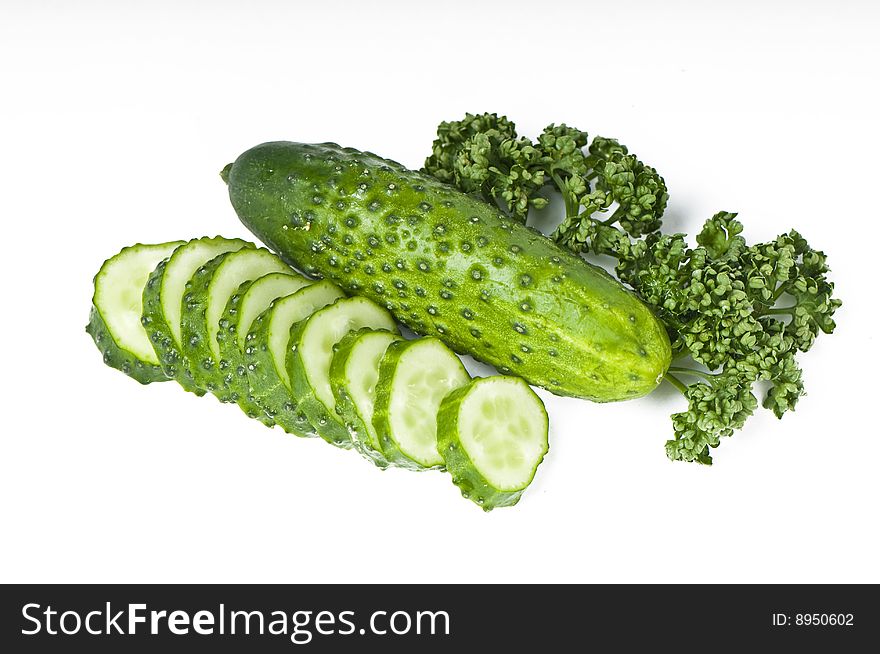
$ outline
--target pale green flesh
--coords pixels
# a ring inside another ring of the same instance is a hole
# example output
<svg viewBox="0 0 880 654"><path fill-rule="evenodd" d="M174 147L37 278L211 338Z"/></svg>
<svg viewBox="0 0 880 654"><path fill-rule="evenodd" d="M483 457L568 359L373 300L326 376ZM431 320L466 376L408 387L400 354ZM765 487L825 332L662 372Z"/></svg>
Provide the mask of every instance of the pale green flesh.
<svg viewBox="0 0 880 654"><path fill-rule="evenodd" d="M386 309L365 298L355 297L342 300L314 315L304 329L301 341L300 354L309 384L314 391L316 397L335 415L335 401L329 379L329 371L334 346L351 331L363 328L381 329L396 332L397 328L393 319Z"/></svg>
<svg viewBox="0 0 880 654"><path fill-rule="evenodd" d="M277 375L289 390L291 385L285 362L291 326L295 323L307 318L316 311L344 297L342 290L330 282L322 281L301 289L289 296L276 301L272 311L270 320L268 344Z"/></svg>
<svg viewBox="0 0 880 654"><path fill-rule="evenodd" d="M459 441L476 469L492 487L502 491L514 491L523 489L529 484L538 465L547 451L547 421L543 405L524 383L512 378L494 377L476 382L461 402L458 419Z"/></svg>
<svg viewBox="0 0 880 654"><path fill-rule="evenodd" d="M370 445L376 450L381 451L378 435L372 423L375 403L375 389L379 374L379 364L389 345L401 338L384 330L364 333L351 348L345 367L345 381L350 397L366 428Z"/></svg>
<svg viewBox="0 0 880 654"><path fill-rule="evenodd" d="M159 360L141 323L143 289L151 273L160 262L170 256L182 242L154 245L138 245L127 248L105 263L96 277L93 303L98 310L113 339L119 347L130 352L139 359L149 364L158 365Z"/></svg>
<svg viewBox="0 0 880 654"><path fill-rule="evenodd" d="M424 339L414 343L401 355L394 371L389 406L389 421L394 439L402 453L425 467L440 466L444 462L437 449L437 416L441 401L449 392L466 384L471 380L457 356L436 339Z"/></svg>
<svg viewBox="0 0 880 654"><path fill-rule="evenodd" d="M182 299L186 291L186 284L200 267L215 257L226 252L236 251L250 245L244 241L219 238L211 239L197 239L179 247L171 257L165 269L162 280L161 296L163 311L169 327L178 347L182 344L181 330Z"/></svg>
<svg viewBox="0 0 880 654"><path fill-rule="evenodd" d="M275 255L266 250L246 249L228 256L213 274L207 294L208 298L205 317L209 346L215 359L220 360L220 348L216 338L219 328L219 321L230 298L243 282L255 279L272 272L292 272L290 268Z"/></svg>
<svg viewBox="0 0 880 654"><path fill-rule="evenodd" d="M239 303L237 341L240 349L244 350L248 329L255 319L276 299L292 294L311 283L308 279L292 273L270 273L256 280L247 290Z"/></svg>

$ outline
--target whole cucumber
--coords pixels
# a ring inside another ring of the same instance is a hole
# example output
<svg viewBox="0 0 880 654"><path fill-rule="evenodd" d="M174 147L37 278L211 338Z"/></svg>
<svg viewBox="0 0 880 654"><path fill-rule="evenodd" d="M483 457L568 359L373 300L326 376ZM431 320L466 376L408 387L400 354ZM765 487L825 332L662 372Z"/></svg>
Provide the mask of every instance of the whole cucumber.
<svg viewBox="0 0 880 654"><path fill-rule="evenodd" d="M326 277L353 294L361 294L385 306L401 322L420 334L436 336L457 352L465 353L556 394L606 402L644 396L657 386L671 361L670 343L664 327L640 300L603 270L561 248L539 232L505 217L500 211L433 178L376 155L328 143L315 145L272 141L250 149L222 171L233 207L246 227L285 260L313 277Z"/></svg>

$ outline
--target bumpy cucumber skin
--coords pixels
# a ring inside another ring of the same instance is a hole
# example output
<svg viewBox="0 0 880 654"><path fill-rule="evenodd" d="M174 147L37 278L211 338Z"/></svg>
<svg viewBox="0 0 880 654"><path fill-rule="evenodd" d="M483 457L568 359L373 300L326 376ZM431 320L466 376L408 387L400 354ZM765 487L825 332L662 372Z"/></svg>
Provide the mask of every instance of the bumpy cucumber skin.
<svg viewBox="0 0 880 654"><path fill-rule="evenodd" d="M329 374L331 386L337 402L336 407L337 414L341 417L349 432L354 448L367 459L384 471L391 463L382 452L377 450L372 446L367 428L347 389L346 374L346 367L353 347L363 334L375 331L368 328L364 328L351 333L344 337L339 343L332 360Z"/></svg>
<svg viewBox="0 0 880 654"><path fill-rule="evenodd" d="M292 325L287 353L286 366L290 379L292 392L297 409L303 411L320 436L326 441L343 449L351 449L353 445L350 435L340 417L331 414L325 405L315 394L309 382L305 368L300 357L296 355L305 329L308 322L308 318Z"/></svg>
<svg viewBox="0 0 880 654"><path fill-rule="evenodd" d="M492 486L478 471L458 439L460 407L461 403L472 389L474 384L480 383L482 379L475 379L469 384L454 390L443 399L438 414L438 449L445 462L447 471L451 474L453 483L459 487L463 497L472 501L488 512L495 508L512 506L518 503L522 495L531 483L534 475L522 489L511 491L500 490ZM545 426L549 421L543 403L538 400L544 414ZM537 469L549 450L549 443L545 453L538 462ZM527 387L526 381L519 380Z"/></svg>
<svg viewBox="0 0 880 654"><path fill-rule="evenodd" d="M380 370L376 388L373 425L377 433L382 452L386 459L396 466L414 471L435 470L442 470L445 466L441 464L434 466L425 466L406 455L399 447L393 436L393 431L390 420L390 407L395 371L402 356L406 353L407 349L417 342L416 340L402 340L390 345L380 363ZM459 361L462 370L467 374L463 364Z"/></svg>
<svg viewBox="0 0 880 654"><path fill-rule="evenodd" d="M247 336L244 357L249 383L249 394L268 416L286 432L299 437L317 437L318 435L302 408L298 407L294 398L274 369L274 362L267 344L269 340L268 335L272 306L256 318Z"/></svg>
<svg viewBox="0 0 880 654"><path fill-rule="evenodd" d="M388 308L398 320L418 333L437 336L457 352L464 352L554 393L602 401L624 400L645 395L656 387L670 363L671 349L666 331L649 309L610 275L560 247L535 230L511 220L486 203L463 194L433 178L377 156L332 144L311 145L274 141L250 149L224 170L232 203L242 222L282 258L310 275L329 278L351 293L361 294Z"/></svg>
<svg viewBox="0 0 880 654"><path fill-rule="evenodd" d="M250 394L269 416L289 434L304 437L317 437L318 433L301 407L297 406L297 401L277 372L274 359L269 349L271 320L277 303L284 299L272 303L270 307L255 319L245 339L246 345L244 353L247 367ZM331 299L333 295L338 295L327 304L316 308L315 311L345 297L339 288L327 281L316 283L293 294L295 296L300 293L318 293L323 287L331 287L327 299ZM286 370L286 360L283 364Z"/></svg>
<svg viewBox="0 0 880 654"><path fill-rule="evenodd" d="M240 251L222 253L199 268L187 284L187 291L184 295L181 318L181 332L185 355L196 384L200 387L211 392L222 402L238 402L241 396L235 385L235 371L231 369L229 362L221 358L216 359L209 340L212 337L207 328L207 315L209 298L215 274L226 262L228 258L238 255ZM254 255L261 254L277 262L279 268L286 267L266 250L262 249L247 250ZM259 277L266 272L254 273Z"/></svg>
<svg viewBox="0 0 880 654"><path fill-rule="evenodd" d="M258 420L268 427L274 426L275 422L258 404L250 392L245 358L238 345L237 338L238 326L238 306L243 296L253 283L253 279L241 284L237 291L232 295L225 308L219 326L217 340L221 355L218 367L230 371L228 382L230 392L236 396L239 407L251 418Z"/></svg>
<svg viewBox="0 0 880 654"><path fill-rule="evenodd" d="M187 391L202 397L206 391L198 386L189 367L189 362L179 349L169 328L162 305L160 291L165 270L168 260L160 263L149 277L144 289L143 298L143 309L142 324L147 332L154 350L159 358L164 374L170 379L174 379Z"/></svg>
<svg viewBox="0 0 880 654"><path fill-rule="evenodd" d="M145 286L142 297L143 309L142 323L161 365L166 377L174 379L187 391L202 397L206 392L196 384L187 359L178 347L163 308L161 294L164 275L168 263L174 258L174 253L169 260L161 262L151 274ZM230 245L232 251L237 248L254 247L251 243L237 239L227 239L220 236L204 237L188 242L202 242L211 244L226 243Z"/></svg>
<svg viewBox="0 0 880 654"><path fill-rule="evenodd" d="M196 386L215 395L222 402L236 402L239 396L232 388L234 372L226 366L221 369L220 362L216 361L208 343L208 334L206 330L206 315L210 282L215 272L232 252L226 252L215 257L199 268L187 284L187 290L184 296L181 317L181 334L187 366Z"/></svg>
<svg viewBox="0 0 880 654"><path fill-rule="evenodd" d="M353 445L349 432L342 420L335 412L335 406L331 411L316 394L309 380L302 357L298 355L309 321L327 311L336 309L337 302L315 312L308 318L294 324L291 327L286 356L286 369L290 378L292 394L296 400L297 407L302 409L321 437L328 442L343 449L351 449ZM397 330L390 316L377 306L387 317L390 329ZM354 302L357 298L345 298L343 302ZM353 327L352 331L367 326L361 325Z"/></svg>
<svg viewBox="0 0 880 654"><path fill-rule="evenodd" d="M142 361L132 353L120 347L112 337L97 307L92 305L86 331L92 338L95 344L102 353L104 363L108 366L116 369L142 384L169 380L161 366Z"/></svg>

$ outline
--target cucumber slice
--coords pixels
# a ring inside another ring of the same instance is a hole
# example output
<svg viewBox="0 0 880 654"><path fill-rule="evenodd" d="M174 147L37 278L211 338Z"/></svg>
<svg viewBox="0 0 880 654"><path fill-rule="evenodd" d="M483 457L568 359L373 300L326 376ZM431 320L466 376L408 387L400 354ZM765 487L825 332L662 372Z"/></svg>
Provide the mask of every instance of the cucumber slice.
<svg viewBox="0 0 880 654"><path fill-rule="evenodd" d="M216 336L220 352L219 369L231 371L230 391L238 395L238 404L249 417L258 419L268 426L272 426L274 422L250 396L244 351L246 337L253 322L272 302L278 298L291 294L311 283L301 275L275 272L267 274L253 281L244 282L228 301L218 325L219 329Z"/></svg>
<svg viewBox="0 0 880 654"><path fill-rule="evenodd" d="M415 340L398 342L390 345L381 361L377 385L373 422L385 457L392 463L409 469L418 470L442 468L444 461L437 449L437 414L441 401L449 392L468 383L470 377L459 358L438 339L429 337Z"/></svg>
<svg viewBox="0 0 880 654"><path fill-rule="evenodd" d="M265 413L287 432L301 437L318 436L305 413L297 407L293 396L285 362L291 326L309 317L316 311L345 296L341 289L328 281L321 281L305 287L290 295L277 300L253 322L245 338L244 356L249 384L249 394Z"/></svg>
<svg viewBox="0 0 880 654"><path fill-rule="evenodd" d="M275 255L264 249L245 248L240 250L221 254L198 269L190 280L182 309L181 320L181 334L184 345L183 351L197 387L213 392L222 402L236 402L240 397L233 387L234 373L227 365L221 366L220 347L216 337L219 330L219 322L230 298L243 283L273 272L292 272L291 268Z"/></svg>
<svg viewBox="0 0 880 654"><path fill-rule="evenodd" d="M444 457L447 469L464 497L470 499L487 511L497 507L515 505L531 482L538 466L548 451L548 417L543 403L525 381L519 378L495 376L475 380L469 384L450 393L442 402L438 417L438 446Z"/></svg>
<svg viewBox="0 0 880 654"><path fill-rule="evenodd" d="M229 239L218 237L205 237L192 240L178 247L166 262L160 263L150 275L143 290L143 323L155 352L166 376L176 379L185 390L203 395L205 391L196 385L186 359L183 354L180 322L183 298L187 284L196 270L221 253L240 250L254 245L239 239Z"/></svg>
<svg viewBox="0 0 880 654"><path fill-rule="evenodd" d="M340 340L351 331L363 328L383 329L397 334L397 327L391 315L386 309L363 297L354 297L340 300L316 312L308 320L292 325L287 352L286 364L294 397L321 437L332 444L345 448L352 447L351 437L341 418L336 414L335 401L329 379L329 370L335 347Z"/></svg>
<svg viewBox="0 0 880 654"><path fill-rule="evenodd" d="M142 291L151 273L159 263L169 257L182 241L152 245L139 244L124 248L117 254L104 262L94 280L94 291L89 321L86 329L103 355L105 364L121 371L143 384L168 380L159 363L159 359L142 324Z"/></svg>
<svg viewBox="0 0 880 654"><path fill-rule="evenodd" d="M339 343L338 348L332 359L329 373L331 386L336 402L336 409L350 433L355 448L380 468L385 468L390 464L382 453L377 433L372 424L375 399L375 387L378 380L380 362L390 344L401 339L398 335L385 331L363 329L348 334Z"/></svg>

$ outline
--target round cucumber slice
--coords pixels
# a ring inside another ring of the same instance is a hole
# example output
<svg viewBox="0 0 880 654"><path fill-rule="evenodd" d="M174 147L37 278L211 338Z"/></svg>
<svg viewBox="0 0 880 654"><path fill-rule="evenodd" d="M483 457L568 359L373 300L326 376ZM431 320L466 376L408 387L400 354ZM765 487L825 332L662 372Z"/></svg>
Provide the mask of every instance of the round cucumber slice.
<svg viewBox="0 0 880 654"><path fill-rule="evenodd" d="M321 281L305 287L288 296L278 299L253 322L245 337L244 357L249 385L249 394L265 413L287 432L299 436L318 436L305 413L296 405L285 364L291 326L309 317L316 311L344 297L342 290L328 281Z"/></svg>
<svg viewBox="0 0 880 654"><path fill-rule="evenodd" d="M272 253L264 249L245 248L240 250L219 255L198 269L190 280L185 296L181 318L181 334L184 345L183 349L195 382L198 386L215 394L222 402L237 402L240 396L233 387L234 373L228 365L220 366L220 347L216 337L219 330L219 322L231 296L244 282L256 279L272 272L292 273L292 269Z"/></svg>
<svg viewBox="0 0 880 654"><path fill-rule="evenodd" d="M442 468L444 461L437 450L437 413L443 398L452 391L468 383L470 377L459 358L438 339L429 337L410 341L400 341L390 345L380 363L373 421L383 453L387 459L397 465L415 470Z"/></svg>
<svg viewBox="0 0 880 654"><path fill-rule="evenodd" d="M438 446L454 482L461 490L463 496L473 501L487 511L497 507L515 505L531 482L539 465L548 451L548 417L543 403L525 381L519 378L495 376L475 380L451 393L442 401L438 417Z"/></svg>
<svg viewBox="0 0 880 654"><path fill-rule="evenodd" d="M244 282L230 298L219 321L217 339L220 351L219 369L231 371L232 376L229 385L230 392L238 395L238 404L249 417L260 420L269 427L275 423L250 396L244 351L246 337L253 322L274 300L291 294L309 284L309 280L295 273L276 273L265 275L253 281Z"/></svg>
<svg viewBox="0 0 880 654"><path fill-rule="evenodd" d="M348 334L339 342L337 350L332 359L330 369L330 382L336 402L336 408L350 434L355 448L368 459L381 468L385 468L390 464L382 453L377 432L372 424L375 400L375 389L379 374L379 364L389 345L394 342L400 340L399 336L386 331L363 329Z"/></svg>
<svg viewBox="0 0 880 654"><path fill-rule="evenodd" d="M203 265L221 253L240 250L254 245L239 239L227 239L219 236L194 239L178 247L166 262L161 262L150 275L143 289L143 323L165 375L178 381L185 390L203 395L205 391L196 385L187 360L182 353L181 320L183 297L186 292L186 286L193 274Z"/></svg>
<svg viewBox="0 0 880 654"><path fill-rule="evenodd" d="M105 261L94 279L94 292L89 322L86 329L102 352L105 363L144 384L168 379L160 366L160 362L142 322L142 291L151 273L159 263L169 257L182 241L151 245L139 244L124 248L116 255Z"/></svg>
<svg viewBox="0 0 880 654"><path fill-rule="evenodd" d="M386 309L363 297L354 297L340 300L316 312L308 320L292 325L287 352L286 364L294 397L321 437L332 444L345 448L352 447L351 437L341 418L336 413L335 401L329 379L329 371L334 349L339 341L351 331L363 328L383 329L397 334L397 327L391 315Z"/></svg>

